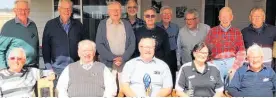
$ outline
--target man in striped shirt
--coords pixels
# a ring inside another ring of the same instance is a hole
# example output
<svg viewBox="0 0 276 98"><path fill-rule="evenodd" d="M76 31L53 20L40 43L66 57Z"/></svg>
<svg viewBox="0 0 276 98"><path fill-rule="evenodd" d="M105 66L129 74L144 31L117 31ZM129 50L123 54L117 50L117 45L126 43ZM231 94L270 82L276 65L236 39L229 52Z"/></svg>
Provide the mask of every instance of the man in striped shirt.
<svg viewBox="0 0 276 98"><path fill-rule="evenodd" d="M212 52L210 59L217 66L220 71L221 77L223 81L227 76L229 74L231 79L234 74L236 70L237 69L243 64L245 57L245 51L243 39L242 35L239 29L232 26L231 25L231 21L233 20L233 16L231 8L227 7L225 7L220 10L219 15L220 25L212 28L209 32L206 37L205 42L211 50Z"/></svg>
<svg viewBox="0 0 276 98"><path fill-rule="evenodd" d="M23 48L13 48L9 54L8 59L8 64L9 68L0 70L0 97L32 97L34 89L34 86L39 78L39 70L36 68L28 67L24 67L26 62L26 56L25 52ZM53 72L49 72L49 76L43 79L47 79L50 81L54 80L55 78L55 76Z"/></svg>

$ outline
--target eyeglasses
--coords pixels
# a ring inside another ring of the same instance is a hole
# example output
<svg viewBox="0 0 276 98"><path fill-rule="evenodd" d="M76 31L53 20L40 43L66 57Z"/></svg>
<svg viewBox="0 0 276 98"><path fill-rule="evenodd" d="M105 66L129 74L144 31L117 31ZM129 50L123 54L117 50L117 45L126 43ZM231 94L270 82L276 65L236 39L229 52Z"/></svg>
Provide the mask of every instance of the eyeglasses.
<svg viewBox="0 0 276 98"><path fill-rule="evenodd" d="M31 10L29 9L22 9L16 8L17 11L22 12L27 12Z"/></svg>
<svg viewBox="0 0 276 98"><path fill-rule="evenodd" d="M67 8L59 7L63 10L70 11L72 11L72 8Z"/></svg>
<svg viewBox="0 0 276 98"><path fill-rule="evenodd" d="M20 57L11 57L8 59L12 60L16 60L20 61L24 59Z"/></svg>
<svg viewBox="0 0 276 98"><path fill-rule="evenodd" d="M141 48L146 49L155 49L155 47L153 46L140 46Z"/></svg>
<svg viewBox="0 0 276 98"><path fill-rule="evenodd" d="M157 16L153 15L145 15L145 18L155 18Z"/></svg>
<svg viewBox="0 0 276 98"><path fill-rule="evenodd" d="M197 51L197 53L205 55L206 55L210 54L207 52L203 52Z"/></svg>
<svg viewBox="0 0 276 98"><path fill-rule="evenodd" d="M137 6L129 6L126 8L131 9L137 9Z"/></svg>
<svg viewBox="0 0 276 98"><path fill-rule="evenodd" d="M188 19L186 18L183 20L190 21L197 19L197 18Z"/></svg>

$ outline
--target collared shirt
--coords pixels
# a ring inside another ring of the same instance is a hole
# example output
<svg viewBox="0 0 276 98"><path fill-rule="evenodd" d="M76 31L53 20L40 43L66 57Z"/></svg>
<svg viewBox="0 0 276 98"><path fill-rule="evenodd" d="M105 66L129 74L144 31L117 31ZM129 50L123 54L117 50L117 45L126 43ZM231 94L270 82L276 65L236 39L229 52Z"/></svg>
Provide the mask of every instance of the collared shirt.
<svg viewBox="0 0 276 98"><path fill-rule="evenodd" d="M241 66L245 59L246 54L245 53L244 43L242 35L239 29L238 28L230 27L228 31L226 32L224 32L222 28L220 26L216 26L210 30L206 37L205 42L210 48L210 49L212 52L211 59L222 59L234 57L237 59L234 61L234 65L232 67L235 69L239 68Z"/></svg>
<svg viewBox="0 0 276 98"><path fill-rule="evenodd" d="M136 18L134 23L132 24L131 24L134 31L134 32L139 28L145 26L145 22L141 19L140 18ZM129 22L131 21L127 18L124 19L128 20Z"/></svg>
<svg viewBox="0 0 276 98"><path fill-rule="evenodd" d="M220 25L219 25L221 29L225 32L227 32L231 27L231 25L226 28L225 28Z"/></svg>
<svg viewBox="0 0 276 98"><path fill-rule="evenodd" d="M219 71L215 66L215 65L208 63L206 64L203 72L202 73L197 70L195 66L194 62L188 62L181 67L180 72L177 77L175 89L180 92L184 92L186 94L191 97L212 97L214 96L216 92L223 92L224 88L223 83L221 79Z"/></svg>
<svg viewBox="0 0 276 98"><path fill-rule="evenodd" d="M63 24L61 17L60 19L60 23L61 23L63 28L67 34L68 34L71 23L70 18L66 24Z"/></svg>
<svg viewBox="0 0 276 98"><path fill-rule="evenodd" d="M117 87L115 79L110 71L106 66L104 69L104 82L103 80L105 88L104 95L102 96L106 97L110 97L116 95ZM57 87L56 87L59 92L58 95L61 97L68 97L67 88L68 90L69 78L69 66L66 66L59 78L58 82ZM94 63L92 62L87 65L82 65L82 69L83 67L85 70L89 70L93 65Z"/></svg>
<svg viewBox="0 0 276 98"><path fill-rule="evenodd" d="M242 30L242 34L244 41L245 48L247 49L255 43L261 46L263 50L264 54L264 61L271 61L272 59L272 54L273 42L275 42L276 40L276 35L275 30L276 32L276 27L268 24L263 24L263 26L257 30L250 24L250 25Z"/></svg>
<svg viewBox="0 0 276 98"><path fill-rule="evenodd" d="M146 96L146 92L144 84L143 79L146 74L150 74L149 75L151 79L150 88L151 88L149 96L153 97L157 95L162 88L172 88L173 84L172 81L172 77L170 71L170 70L167 64L161 60L154 57L152 61L147 63L142 61L141 57L137 57L137 58L132 59L126 63L123 69L122 74L122 83L129 83L129 85L132 90L136 95L138 97L144 97Z"/></svg>
<svg viewBox="0 0 276 98"><path fill-rule="evenodd" d="M164 29L164 31L165 29L167 33L169 38L170 45L170 49L172 50L176 50L177 46L177 41L176 43L179 31L179 29L178 25L170 22L168 28L165 28L162 22L158 22L157 24L156 22L156 25Z"/></svg>
<svg viewBox="0 0 276 98"><path fill-rule="evenodd" d="M234 76L228 88L229 93L234 97L273 97L273 91L275 91L276 85L276 75L272 68L263 66L263 68L258 72L254 72L248 68L251 66L247 63L246 62L243 66L236 71Z"/></svg>
<svg viewBox="0 0 276 98"><path fill-rule="evenodd" d="M120 19L119 24L114 24L112 20L109 18L106 23L107 39L109 44L108 44L112 53L117 56L122 56L124 54L125 50L126 36L126 32L124 24Z"/></svg>
<svg viewBox="0 0 276 98"><path fill-rule="evenodd" d="M26 25L21 22L18 18L19 17L15 17L15 23L20 23L22 26L27 27L28 27L31 22L33 22L31 19L27 18L27 24Z"/></svg>

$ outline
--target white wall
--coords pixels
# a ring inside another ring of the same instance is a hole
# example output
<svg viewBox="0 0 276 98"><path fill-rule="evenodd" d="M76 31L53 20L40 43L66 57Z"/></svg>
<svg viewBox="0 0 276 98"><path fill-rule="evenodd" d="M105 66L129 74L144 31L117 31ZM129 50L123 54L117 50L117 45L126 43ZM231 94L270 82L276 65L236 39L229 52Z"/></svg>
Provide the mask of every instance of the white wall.
<svg viewBox="0 0 276 98"><path fill-rule="evenodd" d="M184 22L184 18L176 18L175 15L176 12L175 11L176 7L182 6L186 6L189 10L189 8L194 8L198 10L201 18L205 16L203 16L201 15L202 9L202 2L204 2L204 0L162 0L163 2L162 1L162 6L168 5L168 6L172 7L173 11L174 9L173 14L174 14L173 16L173 20L171 21L177 24L181 27L185 24ZM143 15L143 11L146 9L151 7L151 0L141 0L141 11L142 11L141 15ZM157 21L160 21L159 17Z"/></svg>
<svg viewBox="0 0 276 98"><path fill-rule="evenodd" d="M232 25L241 29L243 29L243 28L248 26L250 24L248 16L249 16L250 11L253 7L258 6L263 7L261 8L266 9L266 0L228 0L229 7L231 7L233 11L234 17L234 21L233 19Z"/></svg>
<svg viewBox="0 0 276 98"><path fill-rule="evenodd" d="M38 30L40 42L40 46L41 46L42 38L44 27L47 21L51 19L52 19L53 15L52 16L53 12L52 9L53 5L52 5L53 0L31 0L31 7L30 18L36 23Z"/></svg>

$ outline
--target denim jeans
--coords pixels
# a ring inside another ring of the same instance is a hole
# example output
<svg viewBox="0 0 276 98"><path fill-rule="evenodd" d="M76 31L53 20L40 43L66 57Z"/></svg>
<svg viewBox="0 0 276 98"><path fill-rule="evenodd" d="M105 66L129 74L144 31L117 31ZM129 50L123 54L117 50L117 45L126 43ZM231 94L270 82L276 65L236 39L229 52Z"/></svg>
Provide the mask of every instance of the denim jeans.
<svg viewBox="0 0 276 98"><path fill-rule="evenodd" d="M228 77L228 72L232 67L234 63L235 59L234 57L230 58L222 59L213 60L213 62L217 67L220 72L220 75L223 82L225 82L225 79L229 78Z"/></svg>

